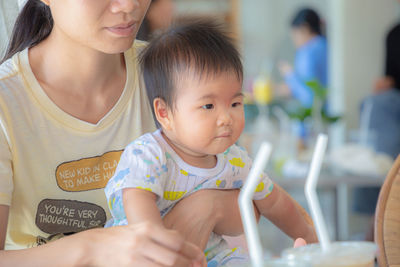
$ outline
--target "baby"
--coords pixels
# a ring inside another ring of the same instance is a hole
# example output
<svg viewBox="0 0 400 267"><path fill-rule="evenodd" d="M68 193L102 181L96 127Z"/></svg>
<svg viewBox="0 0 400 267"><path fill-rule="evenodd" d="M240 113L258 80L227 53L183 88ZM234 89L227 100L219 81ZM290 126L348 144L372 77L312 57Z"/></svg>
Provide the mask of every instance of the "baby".
<svg viewBox="0 0 400 267"><path fill-rule="evenodd" d="M113 218L107 225L117 225L132 224L147 220L162 224L162 218L181 199L201 189L240 189L249 173L252 162L245 150L235 144L244 129L244 115L242 85L243 71L239 54L228 38L215 23L203 21L174 27L151 42L141 55L141 64L145 83L158 130L140 137L127 146L122 155L115 174L108 183L105 190L111 213ZM308 242L316 242L316 237L312 226L307 223L307 214L278 185L274 185L266 175L262 173L262 180L258 186L254 198L254 203L259 212L270 220L292 238L302 237ZM247 260L247 255L239 249L229 249L222 237L213 233L205 250L208 266L226 266Z"/></svg>

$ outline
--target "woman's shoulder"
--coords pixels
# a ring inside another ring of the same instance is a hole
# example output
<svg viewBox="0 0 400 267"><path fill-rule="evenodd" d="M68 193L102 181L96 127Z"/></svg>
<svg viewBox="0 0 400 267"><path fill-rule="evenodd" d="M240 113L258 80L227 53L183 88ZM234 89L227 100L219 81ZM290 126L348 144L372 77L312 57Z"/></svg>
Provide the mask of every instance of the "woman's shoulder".
<svg viewBox="0 0 400 267"><path fill-rule="evenodd" d="M327 39L323 36L319 36L315 37L315 39L314 46L319 49L327 49Z"/></svg>
<svg viewBox="0 0 400 267"><path fill-rule="evenodd" d="M304 59L313 58L320 58L318 57L327 53L327 41L325 37L321 36L316 36L307 43L299 52L299 56L306 58Z"/></svg>
<svg viewBox="0 0 400 267"><path fill-rule="evenodd" d="M0 96L2 104L11 102L15 102L15 98L17 94L15 94L16 91L20 91L25 85L21 77L21 70L18 63L19 58L17 54L3 62L0 66Z"/></svg>
<svg viewBox="0 0 400 267"><path fill-rule="evenodd" d="M16 54L15 56L3 62L0 66L0 84L4 82L4 81L17 75L18 75L19 72L17 67L14 62L15 60Z"/></svg>
<svg viewBox="0 0 400 267"><path fill-rule="evenodd" d="M0 97L3 103L14 102L16 101L15 97L25 97L27 94L19 94L22 92L27 91L25 90L28 86L26 75L27 71L26 67L30 65L24 62L27 55L27 48L15 54L10 58L3 62L0 66Z"/></svg>

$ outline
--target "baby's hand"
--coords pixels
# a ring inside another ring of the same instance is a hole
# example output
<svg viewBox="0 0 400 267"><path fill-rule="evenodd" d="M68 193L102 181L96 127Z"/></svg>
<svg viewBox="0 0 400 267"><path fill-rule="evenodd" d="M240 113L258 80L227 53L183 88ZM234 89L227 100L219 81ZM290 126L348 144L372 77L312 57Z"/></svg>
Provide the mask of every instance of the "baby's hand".
<svg viewBox="0 0 400 267"><path fill-rule="evenodd" d="M307 245L306 241L302 238L297 238L294 242L294 243L293 247L295 248Z"/></svg>

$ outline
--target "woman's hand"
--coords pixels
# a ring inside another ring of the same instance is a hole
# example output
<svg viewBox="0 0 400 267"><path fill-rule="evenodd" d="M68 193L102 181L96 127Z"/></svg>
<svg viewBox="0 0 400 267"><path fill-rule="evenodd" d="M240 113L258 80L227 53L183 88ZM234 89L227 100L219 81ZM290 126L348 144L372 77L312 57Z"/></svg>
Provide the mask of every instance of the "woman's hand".
<svg viewBox="0 0 400 267"><path fill-rule="evenodd" d="M164 218L164 224L166 228L178 230L186 240L197 245L202 249L205 248L210 235L213 231L218 234L233 235L241 234L243 230L238 204L238 198L239 190L222 190L204 189L196 192L180 201L176 205ZM259 213L256 209L256 216L259 217Z"/></svg>
<svg viewBox="0 0 400 267"><path fill-rule="evenodd" d="M150 223L140 223L132 225L102 229L96 229L86 233L91 235L89 249L89 254L93 257L86 257L92 262L87 262L88 265L101 266L196 266L200 267L206 265L204 254L198 247L184 240L182 236L176 231L172 230L168 230L156 224Z"/></svg>
<svg viewBox="0 0 400 267"><path fill-rule="evenodd" d="M204 254L198 247L184 240L178 232L173 230L168 230L161 226L153 223L145 222L132 225L104 228L93 229L65 237L55 241L38 247L20 250L14 250L0 251L0 262L5 266L40 266L44 267L51 266L145 266L163 267L167 266L192 267L205 267L206 265Z"/></svg>

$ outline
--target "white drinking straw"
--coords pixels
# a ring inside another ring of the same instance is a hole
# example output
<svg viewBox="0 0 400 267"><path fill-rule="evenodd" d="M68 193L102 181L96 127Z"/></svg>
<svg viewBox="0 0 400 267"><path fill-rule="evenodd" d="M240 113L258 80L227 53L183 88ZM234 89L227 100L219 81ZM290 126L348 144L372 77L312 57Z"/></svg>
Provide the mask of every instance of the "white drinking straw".
<svg viewBox="0 0 400 267"><path fill-rule="evenodd" d="M257 186L262 178L261 174L265 167L268 161L272 148L270 144L266 142L263 142L257 154L252 167L245 183L239 194L239 206L242 219L251 260L253 267L263 267L263 254L262 247L258 231L257 223L255 217L253 206L253 196L255 192Z"/></svg>
<svg viewBox="0 0 400 267"><path fill-rule="evenodd" d="M318 238L321 244L322 250L325 251L329 250L330 246L330 242L324 219L322 215L321 209L319 203L316 192L316 187L318 180L323 159L327 144L328 137L324 134L319 134L318 137L317 142L313 156L309 173L306 181L305 188L305 193L309 207L310 207L312 218L315 224L317 232Z"/></svg>

